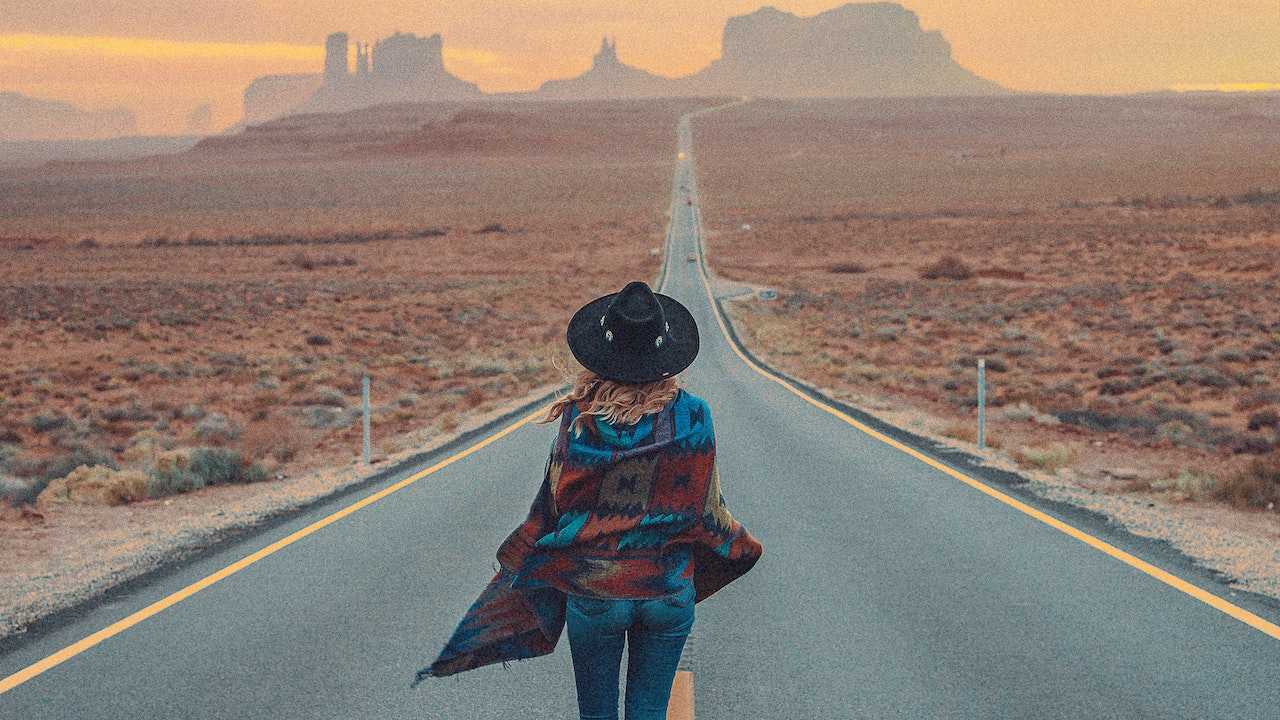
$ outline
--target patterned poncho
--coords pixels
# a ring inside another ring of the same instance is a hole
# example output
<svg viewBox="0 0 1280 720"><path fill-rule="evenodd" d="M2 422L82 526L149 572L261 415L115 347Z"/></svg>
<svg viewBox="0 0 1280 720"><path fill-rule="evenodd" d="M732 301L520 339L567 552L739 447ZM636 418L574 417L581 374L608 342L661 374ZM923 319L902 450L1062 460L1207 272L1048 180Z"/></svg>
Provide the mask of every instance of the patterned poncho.
<svg viewBox="0 0 1280 720"><path fill-rule="evenodd" d="M673 591L673 563L686 562L692 569L696 604L750 570L762 554L763 547L728 511L720 488L711 413L704 400L682 389L662 411L646 415L634 425L615 427L602 420L572 438L567 428L583 408L573 405L565 408L539 490L526 519L506 538L497 551L499 569L468 610L435 662L418 672L413 685L427 677L441 677L490 664L552 653L564 625L566 593L611 598L653 598Z"/></svg>

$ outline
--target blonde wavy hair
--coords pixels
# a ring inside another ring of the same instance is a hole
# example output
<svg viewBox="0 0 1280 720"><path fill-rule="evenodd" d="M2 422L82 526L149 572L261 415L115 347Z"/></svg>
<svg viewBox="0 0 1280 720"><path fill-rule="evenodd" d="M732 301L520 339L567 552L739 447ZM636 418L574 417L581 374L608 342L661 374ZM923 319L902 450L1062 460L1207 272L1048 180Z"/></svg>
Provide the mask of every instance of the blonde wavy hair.
<svg viewBox="0 0 1280 720"><path fill-rule="evenodd" d="M569 393L553 402L546 416L535 422L542 423L552 422L568 411L569 406L580 401L587 401L587 406L574 420L569 429L577 436L590 419L591 430L595 432L595 418L603 418L612 424L635 424L646 414L659 412L675 397L682 386L677 375L648 383L626 383L604 378L589 370L583 370L577 376Z"/></svg>

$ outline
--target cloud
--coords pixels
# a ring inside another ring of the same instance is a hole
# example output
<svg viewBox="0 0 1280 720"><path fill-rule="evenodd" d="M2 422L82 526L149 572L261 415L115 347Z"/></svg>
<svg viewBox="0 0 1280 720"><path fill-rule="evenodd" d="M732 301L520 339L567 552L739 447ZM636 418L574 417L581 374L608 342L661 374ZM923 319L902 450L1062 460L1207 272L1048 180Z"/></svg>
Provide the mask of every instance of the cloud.
<svg viewBox="0 0 1280 720"><path fill-rule="evenodd" d="M1211 91L1232 92L1253 92L1280 91L1280 83L1262 82L1253 82L1251 83L1212 83L1190 84L1175 84L1171 86L1172 90L1180 92Z"/></svg>
<svg viewBox="0 0 1280 720"><path fill-rule="evenodd" d="M270 60L319 61L324 55L319 45L299 45L276 42L236 43L228 42L186 41L136 37L66 35L22 34L0 35L0 52L33 52L144 58L153 59L259 59Z"/></svg>

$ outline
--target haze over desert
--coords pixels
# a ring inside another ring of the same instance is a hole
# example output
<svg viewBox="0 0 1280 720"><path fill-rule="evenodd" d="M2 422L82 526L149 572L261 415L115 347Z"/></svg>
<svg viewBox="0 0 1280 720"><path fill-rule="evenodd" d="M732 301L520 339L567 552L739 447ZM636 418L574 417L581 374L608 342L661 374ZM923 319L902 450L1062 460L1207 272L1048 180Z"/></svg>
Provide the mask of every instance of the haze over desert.
<svg viewBox="0 0 1280 720"><path fill-rule="evenodd" d="M957 717L1133 716L1136 708L1205 718L1240 696L1239 717L1264 717L1280 612L1280 69L1275 2L1168 8L1130 1L1071 9L1051 3L749 3L401 3L54 3L0 20L0 79L0 656L0 707L74 718L91 702L78 688L108 650L156 682L111 676L101 717L140 717L181 706L231 642L244 657L227 675L252 713L369 715L418 710L379 685L467 608L470 583L498 572L489 540L528 507L554 426L530 421L585 370L566 345L566 323L581 305L638 279L693 308L702 350L680 387L713 401L727 497L771 547L759 568L708 604L680 664L690 717L824 716L937 716L954 699ZM441 717L510 717L529 708L573 712L568 659L554 676L548 663L437 691ZM217 634L178 661L157 649L217 616ZM343 679L330 694L305 694L324 667ZM333 640L298 637L321 617ZM211 714L237 712L217 698L200 696Z"/></svg>

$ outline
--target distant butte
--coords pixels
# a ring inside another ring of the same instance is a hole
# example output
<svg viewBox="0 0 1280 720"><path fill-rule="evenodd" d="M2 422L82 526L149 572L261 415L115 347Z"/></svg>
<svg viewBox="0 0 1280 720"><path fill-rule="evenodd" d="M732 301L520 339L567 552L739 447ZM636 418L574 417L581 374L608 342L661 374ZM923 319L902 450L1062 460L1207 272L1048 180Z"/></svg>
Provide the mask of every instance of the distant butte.
<svg viewBox="0 0 1280 720"><path fill-rule="evenodd" d="M623 63L618 58L616 41L607 37L602 40L601 48L593 58L591 69L574 78L547 81L537 90L540 95L561 98L626 98L680 95L678 83L671 78L663 77Z"/></svg>
<svg viewBox="0 0 1280 720"><path fill-rule="evenodd" d="M505 98L542 98L589 99L731 95L786 97L809 96L902 96L1007 94L1008 90L967 70L953 60L950 45L939 31L924 31L915 13L896 3L848 3L807 18L766 6L752 13L729 18L723 30L721 56L694 74L677 78L664 77L624 63L618 57L616 40L605 37L588 71L571 78L548 80L532 93L501 93ZM374 104L487 97L474 84L455 77L443 67L441 34L424 37L398 32L372 46L357 42L357 72L348 70L348 41L345 32L328 36L324 72L304 75L275 75L256 79L245 92L245 121L258 122L290 113L344 111Z"/></svg>
<svg viewBox="0 0 1280 720"><path fill-rule="evenodd" d="M357 43L357 64L355 73L350 72L348 60L349 43L347 33L337 32L326 37L324 73L264 76L253 81L244 93L244 112L247 123L260 123L286 114L345 111L387 103L452 100L483 97L482 93L475 84L458 78L447 71L443 64L443 39L439 33L426 37L398 32L379 41L371 48L365 43Z"/></svg>
<svg viewBox="0 0 1280 720"><path fill-rule="evenodd" d="M916 14L895 3L849 3L811 17L802 17L767 6L749 14L728 19L722 37L722 56L700 71L681 78L664 78L621 63L616 57L616 46L606 39L590 70L576 78L545 82L538 92L546 96L578 98L708 95L823 96L986 95L1008 93L1006 89L963 68L952 60L950 46L938 31L923 31Z"/></svg>
<svg viewBox="0 0 1280 720"><path fill-rule="evenodd" d="M729 18L723 31L721 57L702 70L682 80L700 94L742 94L776 96L895 96L918 95L980 95L1008 93L1004 88L961 67L952 59L950 46L939 31L924 32L915 13L895 3L850 3L806 18L766 6L750 14Z"/></svg>
<svg viewBox="0 0 1280 720"><path fill-rule="evenodd" d="M87 139L94 138L108 138L135 134L137 130L135 115L123 107L97 111L85 110L65 102L37 98L14 92L0 92L0 140L31 140L73 138Z"/></svg>

